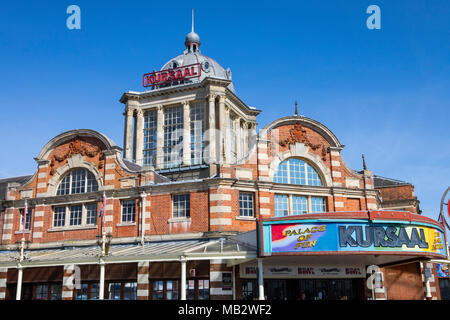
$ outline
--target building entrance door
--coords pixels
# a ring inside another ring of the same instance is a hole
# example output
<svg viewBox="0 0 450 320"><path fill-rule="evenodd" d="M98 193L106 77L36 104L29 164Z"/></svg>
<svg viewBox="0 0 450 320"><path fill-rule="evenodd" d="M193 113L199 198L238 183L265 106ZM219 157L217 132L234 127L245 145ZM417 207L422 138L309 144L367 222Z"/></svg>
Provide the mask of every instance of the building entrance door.
<svg viewBox="0 0 450 320"><path fill-rule="evenodd" d="M349 300L358 299L358 283L359 279L267 279L264 281L265 293L268 300Z"/></svg>

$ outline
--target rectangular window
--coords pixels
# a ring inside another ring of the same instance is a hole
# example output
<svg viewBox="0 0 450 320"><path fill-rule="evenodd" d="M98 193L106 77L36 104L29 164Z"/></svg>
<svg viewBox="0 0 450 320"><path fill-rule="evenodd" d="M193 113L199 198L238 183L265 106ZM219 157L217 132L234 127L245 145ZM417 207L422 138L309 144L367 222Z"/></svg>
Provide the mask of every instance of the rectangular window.
<svg viewBox="0 0 450 320"><path fill-rule="evenodd" d="M307 197L303 196L292 196L292 210L293 210L292 214L295 215L299 215L308 213L308 201Z"/></svg>
<svg viewBox="0 0 450 320"><path fill-rule="evenodd" d="M190 194L183 194L181 195L173 195L173 217L176 218L186 217L190 217Z"/></svg>
<svg viewBox="0 0 450 320"><path fill-rule="evenodd" d="M86 170L76 170L71 173L72 178L72 194L76 194L83 193L85 192L86 174Z"/></svg>
<svg viewBox="0 0 450 320"><path fill-rule="evenodd" d="M153 300L163 300L164 298L164 281L153 281L153 285L152 296Z"/></svg>
<svg viewBox="0 0 450 320"><path fill-rule="evenodd" d="M28 207L27 210L27 212L25 216L25 228L23 229L23 222L24 209L20 209L20 230L30 230L31 222L32 210L33 209Z"/></svg>
<svg viewBox="0 0 450 320"><path fill-rule="evenodd" d="M176 280L167 280L166 283L166 299L169 300L178 300L178 281Z"/></svg>
<svg viewBox="0 0 450 320"><path fill-rule="evenodd" d="M181 163L183 152L183 109L181 105L176 107L168 107L164 109L164 167L167 168L176 167L182 164Z"/></svg>
<svg viewBox="0 0 450 320"><path fill-rule="evenodd" d="M69 174L67 174L64 178L60 184L57 191L57 195L65 195L70 193L70 181L71 175Z"/></svg>
<svg viewBox="0 0 450 320"><path fill-rule="evenodd" d="M61 300L62 296L62 288L61 284L52 284L51 287L51 294L50 299L53 300Z"/></svg>
<svg viewBox="0 0 450 320"><path fill-rule="evenodd" d="M239 204L240 216L243 217L253 217L253 194L251 193L246 193L240 192L239 195Z"/></svg>
<svg viewBox="0 0 450 320"><path fill-rule="evenodd" d="M82 210L83 206L81 205L72 205L74 206L70 206L70 226L79 225L83 224L82 223Z"/></svg>
<svg viewBox="0 0 450 320"><path fill-rule="evenodd" d="M289 168L290 184L300 184L305 185L306 183L306 177L305 162L303 161L288 161L289 163Z"/></svg>
<svg viewBox="0 0 450 320"><path fill-rule="evenodd" d="M109 286L109 299L112 300L120 300L121 298L121 283L110 283Z"/></svg>
<svg viewBox="0 0 450 320"><path fill-rule="evenodd" d="M80 284L81 287L78 289L77 290L76 296L76 300L88 300L88 284L86 283Z"/></svg>
<svg viewBox="0 0 450 320"><path fill-rule="evenodd" d="M275 195L275 216L280 217L289 215L289 206L288 195Z"/></svg>
<svg viewBox="0 0 450 320"><path fill-rule="evenodd" d="M66 211L66 207L54 207L53 212L54 210L53 223L53 227L60 227L65 225Z"/></svg>
<svg viewBox="0 0 450 320"><path fill-rule="evenodd" d="M204 146L203 138L204 118L203 103L194 103L190 109L190 127L191 149L191 165L202 164L202 154Z"/></svg>
<svg viewBox="0 0 450 320"><path fill-rule="evenodd" d="M131 223L135 222L136 208L136 201L134 200L123 200L122 203L122 223Z"/></svg>
<svg viewBox="0 0 450 320"><path fill-rule="evenodd" d="M86 224L91 225L95 225L97 221L97 203L92 203L90 204L86 204Z"/></svg>
<svg viewBox="0 0 450 320"><path fill-rule="evenodd" d="M124 283L124 300L136 300L137 290L137 283L135 282L127 282L129 283Z"/></svg>
<svg viewBox="0 0 450 320"><path fill-rule="evenodd" d="M47 300L48 298L48 285L46 284L41 284L36 286L36 300Z"/></svg>
<svg viewBox="0 0 450 320"><path fill-rule="evenodd" d="M311 213L322 213L326 211L325 200L325 198L321 197L311 197Z"/></svg>
<svg viewBox="0 0 450 320"><path fill-rule="evenodd" d="M157 136L157 112L154 108L154 110L149 110L144 113L144 151L143 149L144 162L143 160L144 165L151 165L156 166L156 158Z"/></svg>
<svg viewBox="0 0 450 320"><path fill-rule="evenodd" d="M198 300L208 300L209 298L209 280L198 280Z"/></svg>

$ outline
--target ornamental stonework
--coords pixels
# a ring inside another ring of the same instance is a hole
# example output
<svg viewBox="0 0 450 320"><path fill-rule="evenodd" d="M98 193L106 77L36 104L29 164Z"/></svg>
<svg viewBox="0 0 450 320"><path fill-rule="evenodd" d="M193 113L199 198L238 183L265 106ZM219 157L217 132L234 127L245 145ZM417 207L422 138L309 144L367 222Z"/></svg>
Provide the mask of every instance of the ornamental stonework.
<svg viewBox="0 0 450 320"><path fill-rule="evenodd" d="M59 146L56 148L50 158L50 175L53 176L56 171L56 165L63 162L75 154L79 154L86 157L91 158L100 157L97 165L98 169L102 169L104 165L104 156L100 147L92 144L86 141L79 139L75 139L67 144Z"/></svg>
<svg viewBox="0 0 450 320"><path fill-rule="evenodd" d="M288 147L292 144L298 143L302 143L306 146L310 147L314 151L321 149L320 151L322 160L325 161L326 159L327 149L323 144L317 143L318 144L312 143L308 137L306 130L301 124L297 123L294 127L289 130L289 137L279 142L279 144L284 147Z"/></svg>

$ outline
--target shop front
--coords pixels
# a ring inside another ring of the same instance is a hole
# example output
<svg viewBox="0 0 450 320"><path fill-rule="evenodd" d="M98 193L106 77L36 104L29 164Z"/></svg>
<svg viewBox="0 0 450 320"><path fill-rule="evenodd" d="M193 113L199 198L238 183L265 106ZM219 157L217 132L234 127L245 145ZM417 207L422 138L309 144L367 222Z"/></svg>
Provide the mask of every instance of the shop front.
<svg viewBox="0 0 450 320"><path fill-rule="evenodd" d="M397 293L406 288L399 288L403 285L389 276L394 268L401 270L413 270L418 278L422 279L419 263L446 257L444 230L440 224L429 218L405 212L383 211L362 212L330 213L274 218L262 220L259 227L259 263L242 265L241 274L243 281L243 298L261 297L262 291L267 299L300 300L345 300L398 298ZM425 298L426 285L419 280L413 289L422 293L416 298Z"/></svg>

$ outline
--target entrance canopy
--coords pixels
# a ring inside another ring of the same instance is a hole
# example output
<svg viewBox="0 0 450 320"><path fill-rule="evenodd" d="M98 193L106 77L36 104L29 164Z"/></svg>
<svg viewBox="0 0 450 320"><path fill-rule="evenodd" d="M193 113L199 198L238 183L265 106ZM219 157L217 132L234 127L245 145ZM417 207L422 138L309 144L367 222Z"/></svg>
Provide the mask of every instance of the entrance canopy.
<svg viewBox="0 0 450 320"><path fill-rule="evenodd" d="M72 264L76 264L121 263L145 261L169 261L192 260L227 259L233 260L252 259L256 257L257 252L243 245L228 239L205 240L188 240L172 241L150 242L143 245L137 244L111 245L106 256L101 256L101 249L99 246L79 247L70 247L58 249L32 250L25 250L25 259L20 262L20 266L25 267L52 266ZM17 267L19 264L19 252L15 251L0 251L0 267Z"/></svg>

